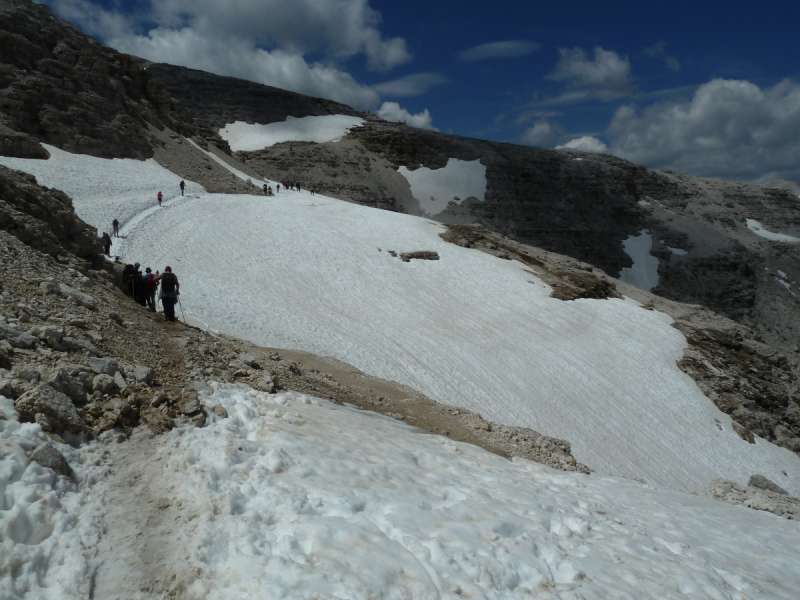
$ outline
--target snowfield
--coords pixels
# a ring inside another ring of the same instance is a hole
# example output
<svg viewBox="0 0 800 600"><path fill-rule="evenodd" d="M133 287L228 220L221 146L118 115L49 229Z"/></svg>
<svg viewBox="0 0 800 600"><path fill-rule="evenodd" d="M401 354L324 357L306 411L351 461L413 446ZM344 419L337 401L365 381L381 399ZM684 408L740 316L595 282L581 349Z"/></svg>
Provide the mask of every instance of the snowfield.
<svg viewBox="0 0 800 600"><path fill-rule="evenodd" d="M761 474L800 496L800 457L763 440L749 445L734 432L730 417L721 412L676 365L687 343L665 314L641 309L635 302L612 299L563 302L549 297L551 289L519 264L446 243L439 236L443 226L417 217L377 210L305 192L288 192L275 197L208 194L172 199L167 207L145 210L126 230L114 249L126 259L159 269L171 264L182 284L181 306L186 315L207 327L272 347L299 349L339 359L375 376L409 385L438 401L470 409L497 423L527 427L571 442L574 457L599 473L640 479L657 486L686 491L702 490L717 476L745 484L753 473ZM115 161L84 156L74 166L85 176L65 179L61 188L73 197L77 214L91 223L114 212L114 197L99 209L97 183ZM67 169L68 154L55 161L8 159L35 173L53 181ZM139 163L143 171L121 170L116 180L120 187L128 175L131 189L142 189L152 175L148 163ZM387 251L438 251L441 260L402 262ZM124 199L119 210L129 210Z"/></svg>
<svg viewBox="0 0 800 600"><path fill-rule="evenodd" d="M687 343L665 314L645 310L631 300L555 300L549 287L519 264L446 243L439 236L441 224L292 190L275 197L209 194L190 181L187 197L177 195L178 177L152 163L76 156L50 149L50 160L0 159L71 195L79 217L100 227L119 217L126 235L113 248L126 259L161 269L169 263L180 277L183 309L196 323L264 345L298 349L336 357L372 375L410 385L437 400L475 410L491 420L570 440L574 457L597 471L590 476L561 472L523 460L508 461L476 447L425 434L401 422L296 393L271 395L236 385L218 386L201 396L209 416L206 428L180 427L154 441L142 427L126 442L111 432L77 448L59 445L76 473L74 484L28 461L26 453L47 439L37 424L19 424L12 402L0 396L0 600L67 598L148 599L153 581L169 582L180 597L213 600L277 598L727 598L796 598L800 582L800 525L775 516L683 493L706 487L715 476L744 483L757 472L800 495L800 458L761 439L750 445L733 432L731 423L676 365ZM436 250L441 260L402 262L388 251ZM165 207L154 206L156 191L167 186ZM220 403L230 416L219 420L210 409Z"/></svg>
<svg viewBox="0 0 800 600"><path fill-rule="evenodd" d="M286 121L267 124L252 124L239 121L227 125L219 131L220 136L228 142L232 151L256 151L279 143L295 141L303 141L320 143L337 141L346 135L352 127L361 126L365 121L361 118L343 115L327 115L325 116L310 116L299 118L288 116Z"/></svg>
<svg viewBox="0 0 800 600"><path fill-rule="evenodd" d="M420 167L412 171L402 165L397 169L408 181L413 195L418 201L422 210L428 215L433 216L438 214L445 210L450 202L460 205L469 198L484 202L487 184L486 179L486 167L481 164L480 160L466 161L450 158L446 166L439 169L431 169L427 167Z"/></svg>
<svg viewBox="0 0 800 600"><path fill-rule="evenodd" d="M0 421L4 468L9 450L15 457L10 477L6 468L0 471L0 488L11 501L0 513L3 538L0 571L3 598L100 598L108 600L153 599L150 548L161 555L158 578L176 585L182 598L212 600L323 598L487 598L795 598L800 576L797 544L800 526L769 514L685 494L653 489L628 480L561 472L524 460L508 461L476 447L424 433L398 421L291 392L272 395L229 384L202 398L210 416L206 428L181 426L152 444L151 435L140 429L131 441L119 445L111 434L70 454L78 485L55 484L53 473L27 461L22 450L45 438L36 424L19 425L15 420ZM148 480L144 498L130 494L131 477L120 465L138 459L139 477ZM151 456L124 456L127 448L138 442L153 447ZM230 416L219 420L210 409L220 403ZM130 522L139 517L147 529L137 530Z"/></svg>

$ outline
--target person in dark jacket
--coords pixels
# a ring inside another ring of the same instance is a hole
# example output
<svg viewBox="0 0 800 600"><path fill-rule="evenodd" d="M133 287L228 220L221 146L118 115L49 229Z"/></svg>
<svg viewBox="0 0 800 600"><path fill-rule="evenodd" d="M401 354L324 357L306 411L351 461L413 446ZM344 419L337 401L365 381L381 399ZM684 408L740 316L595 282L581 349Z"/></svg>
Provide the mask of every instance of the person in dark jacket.
<svg viewBox="0 0 800 600"><path fill-rule="evenodd" d="M186 181L182 180L181 181L179 185L181 192L181 196L184 196L185 182Z"/></svg>
<svg viewBox="0 0 800 600"><path fill-rule="evenodd" d="M102 238L102 242L104 250L104 253L108 256L110 256L110 248L112 244L111 238L107 232L103 232Z"/></svg>
<svg viewBox="0 0 800 600"><path fill-rule="evenodd" d="M172 322L176 321L174 307L178 300L180 284L176 275L172 273L171 267L167 266L164 273L155 277L153 281L161 283L161 299L164 310L165 319Z"/></svg>
<svg viewBox="0 0 800 600"><path fill-rule="evenodd" d="M113 233L114 237L119 237L119 221L115 218L112 222Z"/></svg>

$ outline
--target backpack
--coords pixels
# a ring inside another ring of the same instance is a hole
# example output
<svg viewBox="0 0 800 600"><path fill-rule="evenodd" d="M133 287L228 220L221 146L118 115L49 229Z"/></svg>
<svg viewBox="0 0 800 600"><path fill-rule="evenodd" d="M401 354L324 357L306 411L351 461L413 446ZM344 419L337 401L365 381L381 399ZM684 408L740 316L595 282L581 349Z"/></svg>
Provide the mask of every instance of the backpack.
<svg viewBox="0 0 800 600"><path fill-rule="evenodd" d="M154 280L154 277L152 273L146 275L146 285L149 291L154 291L157 289L158 285Z"/></svg>
<svg viewBox="0 0 800 600"><path fill-rule="evenodd" d="M172 273L165 273L161 281L162 289L162 293L173 293L175 290L175 286L176 276Z"/></svg>

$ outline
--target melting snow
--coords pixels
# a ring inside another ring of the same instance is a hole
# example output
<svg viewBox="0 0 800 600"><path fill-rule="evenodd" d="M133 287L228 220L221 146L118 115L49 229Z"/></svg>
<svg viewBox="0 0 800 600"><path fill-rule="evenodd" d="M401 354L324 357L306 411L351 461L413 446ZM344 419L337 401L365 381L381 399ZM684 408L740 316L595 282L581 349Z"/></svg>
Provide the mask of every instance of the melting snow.
<svg viewBox="0 0 800 600"><path fill-rule="evenodd" d="M764 229L760 223L752 219L746 219L747 227L757 235L766 239L773 241L786 242L793 243L800 242L800 238L778 233L774 233Z"/></svg>
<svg viewBox="0 0 800 600"><path fill-rule="evenodd" d="M471 197L484 202L487 184L486 179L486 167L481 164L480 160L466 161L450 158L446 166L439 169L431 169L424 166L412 171L403 166L399 167L398 171L407 179L410 185L412 194L419 202L421 209L427 214L432 216L440 213L445 210L451 201L459 204Z"/></svg>
<svg viewBox="0 0 800 600"><path fill-rule="evenodd" d="M649 291L658 284L658 258L651 255L652 243L651 235L646 230L642 230L638 236L630 236L622 242L624 251L633 261L632 267L622 269L620 273L620 279L642 290Z"/></svg>
<svg viewBox="0 0 800 600"><path fill-rule="evenodd" d="M328 115L324 116L310 116L299 118L288 116L286 121L267 124L252 124L239 121L227 125L219 131L221 137L227 141L233 151L256 151L283 142L299 141L323 143L336 141L345 136L351 128L362 125L365 121L361 118L342 115Z"/></svg>

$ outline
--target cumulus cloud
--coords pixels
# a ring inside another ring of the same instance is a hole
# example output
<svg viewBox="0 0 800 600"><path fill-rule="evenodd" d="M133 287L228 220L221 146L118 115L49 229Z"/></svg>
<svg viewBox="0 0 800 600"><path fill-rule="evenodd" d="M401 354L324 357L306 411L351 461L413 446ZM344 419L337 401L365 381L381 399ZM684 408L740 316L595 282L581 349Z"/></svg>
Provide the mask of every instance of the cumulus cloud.
<svg viewBox="0 0 800 600"><path fill-rule="evenodd" d="M187 28L179 30L161 28L150 31L147 36L130 36L115 40L115 45L120 51L132 54L155 61L164 61L165 56L170 57L167 62L214 73L259 82L309 95L330 98L361 109L370 109L379 103L379 95L369 87L358 83L347 73L332 67L319 64L308 64L302 56L279 50L267 51L254 47L248 40L228 39L206 39L193 29Z"/></svg>
<svg viewBox="0 0 800 600"><path fill-rule="evenodd" d="M43 0L58 13L118 50L150 59L247 79L306 94L331 98L362 109L373 109L380 101L377 91L355 81L344 69L341 62L357 55L365 55L369 69L386 70L410 60L411 56L402 37L387 38L380 32L381 16L364 0L225 0L144 0L128 5L125 12L106 9L96 0Z"/></svg>
<svg viewBox="0 0 800 600"><path fill-rule="evenodd" d="M510 58L524 56L530 54L540 48L541 44L525 40L510 40L506 41L487 43L462 51L457 54L458 59L464 62L471 62L499 58Z"/></svg>
<svg viewBox="0 0 800 600"><path fill-rule="evenodd" d="M422 95L428 92L431 87L448 83L448 79L440 74L427 72L429 73L419 73L406 76L384 83L373 85L372 88L379 93L386 96L406 97L410 97Z"/></svg>
<svg viewBox="0 0 800 600"><path fill-rule="evenodd" d="M400 107L399 103L391 102L384 102L377 112L378 116L388 121L397 122L403 122L414 127L436 131L440 131L432 125L432 118L427 108L421 112L415 115Z"/></svg>
<svg viewBox="0 0 800 600"><path fill-rule="evenodd" d="M543 146L551 143L557 137L558 133L557 128L549 121L544 118L534 123L534 125L523 132L519 139L520 143L528 145Z"/></svg>
<svg viewBox="0 0 800 600"><path fill-rule="evenodd" d="M594 58L590 59L584 50L579 48L559 48L560 57L554 71L545 77L546 79L563 82L568 90L556 100L564 102L571 102L592 99L607 101L630 95L630 63L627 57L622 57L617 53L598 46L594 48Z"/></svg>
<svg viewBox="0 0 800 600"><path fill-rule="evenodd" d="M800 154L800 84L787 79L770 88L762 89L749 81L714 79L698 88L690 100L658 103L639 110L631 104L618 108L606 133L612 139L611 152L624 158L655 168L680 170L700 175L755 180L767 173L772 177L800 181L800 165L796 159Z"/></svg>
<svg viewBox="0 0 800 600"><path fill-rule="evenodd" d="M556 149L565 149L578 150L587 152L606 153L609 151L608 146L603 142L597 138L592 136L583 136L569 141L565 144L556 146Z"/></svg>
<svg viewBox="0 0 800 600"><path fill-rule="evenodd" d="M662 58L666 67L676 73L681 70L681 65L677 58L666 53L666 43L662 40L653 45L644 49L644 53L651 58Z"/></svg>

